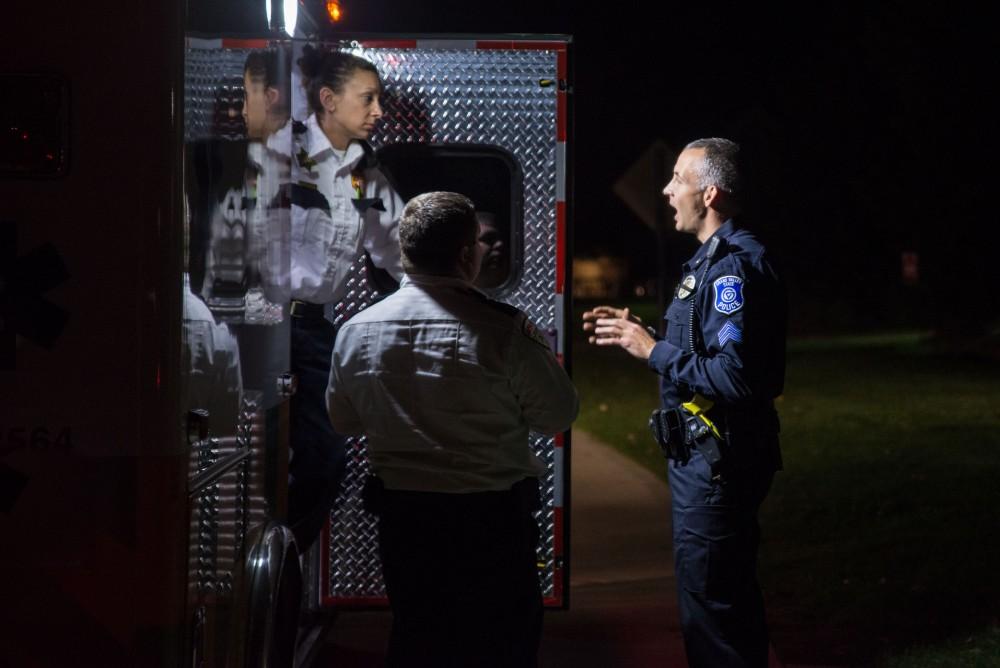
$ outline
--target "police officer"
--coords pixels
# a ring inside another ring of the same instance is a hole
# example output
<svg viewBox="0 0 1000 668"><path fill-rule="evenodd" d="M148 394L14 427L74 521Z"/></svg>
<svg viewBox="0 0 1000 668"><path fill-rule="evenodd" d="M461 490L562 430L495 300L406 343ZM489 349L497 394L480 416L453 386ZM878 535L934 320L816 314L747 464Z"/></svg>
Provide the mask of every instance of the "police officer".
<svg viewBox="0 0 1000 668"><path fill-rule="evenodd" d="M696 236L702 245L683 267L681 280L665 316L665 337L659 338L627 310L603 306L584 313L584 328L593 344L619 346L659 373L663 409L675 409L687 403L686 413L702 413L719 437L703 436L681 455L674 451L668 473L672 499L675 566L681 621L689 664L693 667L767 666L769 645L762 597L756 577L756 558L759 540L757 513L781 464L774 399L782 392L785 362L785 302L783 288L767 251L754 236L738 227L733 217L739 212L738 146L729 140L715 138L693 141L679 155L671 180L663 191L675 212L675 229Z"/></svg>
<svg viewBox="0 0 1000 668"><path fill-rule="evenodd" d="M326 317L348 292L348 281L358 270L358 260L366 254L374 264L398 280L402 276L397 226L403 203L376 164L367 140L383 113L380 105L381 83L374 64L350 53L317 49L306 44L298 63L311 113L304 123L293 122L292 134L291 303L291 369L298 380L298 389L291 401L291 450L289 497L289 523L301 551L314 543L335 499L346 470L346 438L334 431L327 416L324 400L336 330Z"/></svg>
<svg viewBox="0 0 1000 668"><path fill-rule="evenodd" d="M487 298L473 286L486 246L477 240L478 225L471 200L456 193L434 192L416 196L406 205L399 228L405 275L398 291L350 319L337 334L327 398L330 417L338 432L366 435L374 477L368 481L364 495L366 507L379 516L379 546L386 589L394 616L387 657L387 666L510 668L535 666L542 621L542 604L537 566L538 525L532 513L540 508L537 476L545 469L529 447L529 430L552 435L569 428L579 409L576 391L545 340L523 312Z"/></svg>

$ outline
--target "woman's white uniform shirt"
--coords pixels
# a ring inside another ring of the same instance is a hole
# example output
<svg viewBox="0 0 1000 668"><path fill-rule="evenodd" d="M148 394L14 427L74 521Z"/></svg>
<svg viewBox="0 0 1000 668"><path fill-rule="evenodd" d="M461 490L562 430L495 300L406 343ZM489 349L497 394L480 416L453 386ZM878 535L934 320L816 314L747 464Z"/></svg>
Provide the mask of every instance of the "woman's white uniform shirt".
<svg viewBox="0 0 1000 668"><path fill-rule="evenodd" d="M265 142L251 142L248 147L248 159L256 177L247 195L254 203L249 212L248 221L250 229L251 251L251 263L258 268L265 294L270 301L277 303L287 303L289 296L290 252L290 203L288 199L291 167L292 125L290 120L280 129L269 136Z"/></svg>
<svg viewBox="0 0 1000 668"><path fill-rule="evenodd" d="M361 252L367 251L375 265L386 270L398 281L402 276L398 235L398 222L404 203L378 168L363 169L361 183L363 197L359 197L352 181L352 174L366 155L365 146L354 140L344 152L333 148L313 114L303 124L297 123L293 130L291 295L293 299L320 304L338 302L345 294L347 281Z"/></svg>

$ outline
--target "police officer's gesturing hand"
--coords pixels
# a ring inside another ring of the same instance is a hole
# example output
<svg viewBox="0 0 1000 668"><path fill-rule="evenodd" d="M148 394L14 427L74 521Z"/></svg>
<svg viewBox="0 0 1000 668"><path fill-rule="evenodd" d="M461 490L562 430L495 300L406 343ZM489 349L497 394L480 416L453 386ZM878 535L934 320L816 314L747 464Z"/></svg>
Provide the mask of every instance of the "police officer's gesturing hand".
<svg viewBox="0 0 1000 668"><path fill-rule="evenodd" d="M602 346L619 346L638 359L648 360L656 341L642 324L641 318L631 313L628 308L620 309L608 306L599 306L583 314L583 330L592 334L587 338L591 344Z"/></svg>

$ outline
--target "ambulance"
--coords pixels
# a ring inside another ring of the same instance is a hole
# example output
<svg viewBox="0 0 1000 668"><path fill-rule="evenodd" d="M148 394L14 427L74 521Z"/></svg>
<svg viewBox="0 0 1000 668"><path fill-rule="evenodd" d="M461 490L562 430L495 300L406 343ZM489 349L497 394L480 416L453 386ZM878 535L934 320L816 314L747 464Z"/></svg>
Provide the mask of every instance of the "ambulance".
<svg viewBox="0 0 1000 668"><path fill-rule="evenodd" d="M260 231L276 222L259 211L278 191L254 179L254 158L261 158L242 116L244 66L252 53L278 53L286 73L292 123L307 113L294 62L305 46L349 51L374 62L383 80L385 114L370 140L403 200L426 190L463 191L493 220L501 253L481 287L489 296L522 308L541 329L564 364L569 365L571 38L561 35L369 35L339 33L336 24L295 15L304 5L276 1L267 6L264 30L207 30L193 24L184 3L116 3L113 15L86 3L19 3L9 24L0 69L0 489L0 666L291 666L309 663L308 626L348 609L386 607L372 519L361 507L359 492L368 470L364 438L351 440L347 478L316 546L301 554L287 526L289 400L297 383L289 368L289 312L281 281L264 267L281 263L288 246ZM569 433L553 437L531 434L531 446L545 464L538 571L547 607L568 606ZM346 296L324 314L337 325L393 287L362 253L354 264Z"/></svg>

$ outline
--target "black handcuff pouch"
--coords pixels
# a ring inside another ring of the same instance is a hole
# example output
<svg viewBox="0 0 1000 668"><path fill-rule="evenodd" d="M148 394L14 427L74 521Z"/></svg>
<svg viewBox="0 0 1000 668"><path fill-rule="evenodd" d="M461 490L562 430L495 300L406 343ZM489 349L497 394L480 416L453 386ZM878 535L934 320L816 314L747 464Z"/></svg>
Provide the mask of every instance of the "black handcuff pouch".
<svg viewBox="0 0 1000 668"><path fill-rule="evenodd" d="M653 410L648 423L653 437L660 447L664 457L678 465L685 465L689 460L693 449L697 449L714 470L722 461L722 449L719 442L708 425L684 407Z"/></svg>

